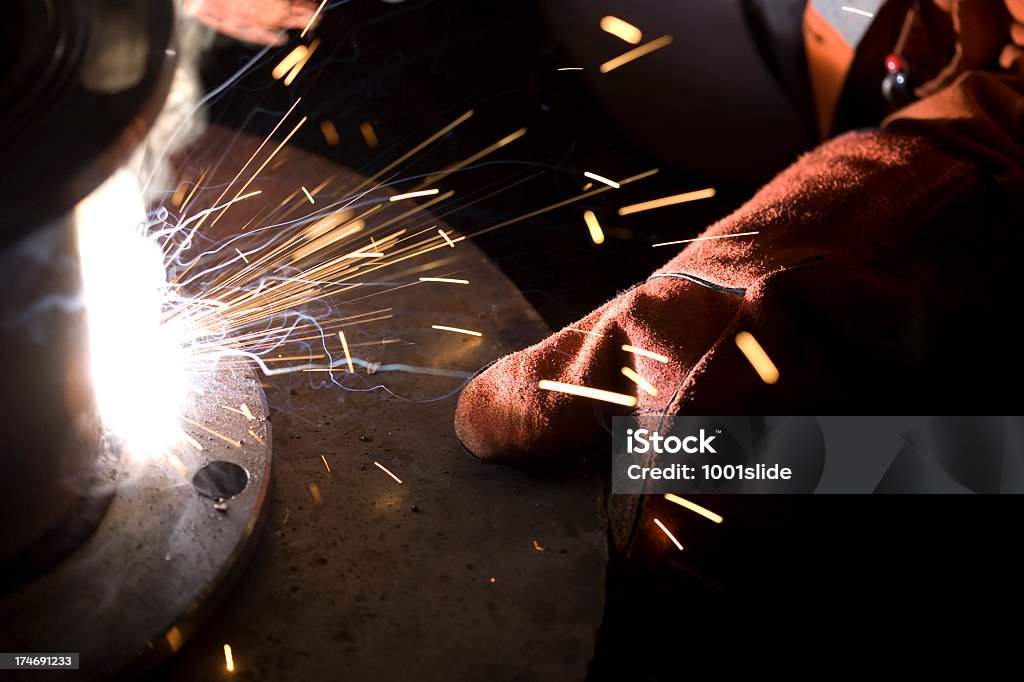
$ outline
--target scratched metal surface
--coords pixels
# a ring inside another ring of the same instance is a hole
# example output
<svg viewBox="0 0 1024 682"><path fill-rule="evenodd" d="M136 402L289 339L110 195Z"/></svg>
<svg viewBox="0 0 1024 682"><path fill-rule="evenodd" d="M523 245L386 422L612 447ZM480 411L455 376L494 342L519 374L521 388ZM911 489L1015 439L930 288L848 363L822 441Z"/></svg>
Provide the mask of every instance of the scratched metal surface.
<svg viewBox="0 0 1024 682"><path fill-rule="evenodd" d="M272 416L275 459L268 524L250 564L220 610L156 675L161 679L309 680L314 679L577 680L585 677L603 610L607 550L598 477L580 468L544 476L478 462L461 447L452 430L453 411L462 379L395 372L360 373L345 380L347 388L313 386L324 374L299 373L264 379ZM378 296L373 305L395 309L390 331L404 342L373 349L367 360L470 371L545 336L546 326L505 276L467 240L430 253L412 264L447 259L440 268L419 274L467 278L471 285L419 284ZM265 206L277 206L303 186L312 188L331 175L339 179L318 196L320 201L358 183L357 177L319 157L286 148L255 185ZM213 166L208 186L229 180L260 141L213 127L188 157L178 160L184 176ZM481 330L481 338L432 330L432 323ZM236 670L232 677L225 671L223 643L232 645ZM379 211L376 221L410 208L408 204ZM373 464L376 460L401 477L401 485ZM249 217L240 210L233 217L235 230ZM300 194L284 204L298 209L305 198ZM309 484L316 484L321 502L314 502Z"/></svg>

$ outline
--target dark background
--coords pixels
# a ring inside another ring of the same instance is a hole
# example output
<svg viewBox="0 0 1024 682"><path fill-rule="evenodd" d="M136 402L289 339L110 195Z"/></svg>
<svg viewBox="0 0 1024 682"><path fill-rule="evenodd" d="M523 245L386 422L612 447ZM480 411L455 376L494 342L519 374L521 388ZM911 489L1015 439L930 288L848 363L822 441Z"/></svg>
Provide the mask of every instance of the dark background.
<svg viewBox="0 0 1024 682"><path fill-rule="evenodd" d="M211 121L265 136L299 93L310 121L293 142L368 175L471 107L475 118L441 141L422 163L405 169L408 174L430 171L468 155L525 125L530 133L492 158L507 161L446 181L460 196L544 168L540 177L444 217L460 233L494 224L579 193L584 169L619 179L658 166L659 176L616 193L612 205L606 192L591 205L572 205L485 236L476 242L510 277L553 329L571 323L674 256L673 249L651 249L651 243L691 237L738 205L757 188L689 174L632 146L605 118L576 73L555 71L568 64L533 3L420 0L392 6L375 0L355 0L326 13L316 34L324 43L291 89L268 83L266 72L288 49L271 53L265 65L211 104ZM1022 598L1016 524L1020 509L1015 497L804 497L739 496L705 501L729 520L682 553L615 559L611 569L607 611L592 672L594 679L670 679L684 676L697 659L732 671L808 649L855 643L873 652L931 637L930 644L967 641L994 616L1014 614ZM221 83L258 51L222 37L205 59L203 74L208 87ZM709 186L719 188L715 199L617 219L617 206ZM592 243L581 217L585 207L597 212L609 238L600 248ZM317 126L326 117L336 125L342 143L329 148ZM368 149L358 131L363 120L372 123L381 141L378 150ZM947 413L971 413L974 396L950 395Z"/></svg>

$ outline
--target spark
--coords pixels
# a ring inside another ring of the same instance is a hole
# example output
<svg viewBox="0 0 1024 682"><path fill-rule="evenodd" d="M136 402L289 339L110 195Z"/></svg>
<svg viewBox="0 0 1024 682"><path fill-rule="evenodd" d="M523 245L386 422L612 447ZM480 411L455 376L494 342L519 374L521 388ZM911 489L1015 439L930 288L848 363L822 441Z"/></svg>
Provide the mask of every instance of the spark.
<svg viewBox="0 0 1024 682"><path fill-rule="evenodd" d="M493 584L496 583L496 578L494 577L490 577L489 579L489 583Z"/></svg>
<svg viewBox="0 0 1024 682"><path fill-rule="evenodd" d="M637 403L636 397L599 389L560 382L546 380L542 380L537 384L540 389L565 393L634 408Z"/></svg>
<svg viewBox="0 0 1024 682"><path fill-rule="evenodd" d="M322 0L320 4L301 33L300 34L300 38L303 38L312 26L323 9L327 2L327 0Z"/></svg>
<svg viewBox="0 0 1024 682"><path fill-rule="evenodd" d="M188 434L182 431L182 435L185 440L190 443L193 447L199 451L203 451L204 449L202 445L194 438Z"/></svg>
<svg viewBox="0 0 1024 682"><path fill-rule="evenodd" d="M601 73L606 74L626 64L671 44L673 39L671 35L666 35L658 38L614 58L602 64L599 69Z"/></svg>
<svg viewBox="0 0 1024 682"><path fill-rule="evenodd" d="M656 388L641 376L634 370L628 367L622 367L621 370L622 374L631 380L639 387L650 395L653 396L657 396L658 392Z"/></svg>
<svg viewBox="0 0 1024 682"><path fill-rule="evenodd" d="M468 285L470 280L438 277L420 277L418 281L425 282L435 282Z"/></svg>
<svg viewBox="0 0 1024 682"><path fill-rule="evenodd" d="M428 177L421 183L420 188L434 183L438 180L447 176L454 172L487 156L497 150L524 136L527 132L527 128L524 127L502 138L493 144L474 154L462 160L449 165L439 172Z"/></svg>
<svg viewBox="0 0 1024 682"><path fill-rule="evenodd" d="M533 546L536 551L544 551L544 547L540 545L536 539L534 539L533 542Z"/></svg>
<svg viewBox="0 0 1024 682"><path fill-rule="evenodd" d="M680 551L684 550L683 546L671 532L658 518L654 518L653 521L658 526Z"/></svg>
<svg viewBox="0 0 1024 682"><path fill-rule="evenodd" d="M559 71L580 71L584 70L583 67L561 67L556 70Z"/></svg>
<svg viewBox="0 0 1024 682"><path fill-rule="evenodd" d="M627 344L621 346L621 350L638 355L650 358L662 363L669 363L669 358L661 354L640 348Z"/></svg>
<svg viewBox="0 0 1024 682"><path fill-rule="evenodd" d="M736 344L763 381L767 384L775 384L779 378L779 371L766 352L753 335L746 331L740 331L735 338Z"/></svg>
<svg viewBox="0 0 1024 682"><path fill-rule="evenodd" d="M340 141L340 137L335 126L331 120L323 120L320 124L320 129L327 144L332 147L337 146Z"/></svg>
<svg viewBox="0 0 1024 682"><path fill-rule="evenodd" d="M588 171L584 172L584 176L593 180L604 184L615 189L619 189L621 187L620 183L616 182L605 177Z"/></svg>
<svg viewBox="0 0 1024 682"><path fill-rule="evenodd" d="M585 192L554 203L544 207L473 232L469 237L478 237L482 235L537 216L576 202L584 198L590 198L605 191L609 191L613 188L605 186L590 192ZM654 168L623 180L619 184L623 186L657 174L660 169Z"/></svg>
<svg viewBox="0 0 1024 682"><path fill-rule="evenodd" d="M291 71L295 65L299 63L307 54L310 49L304 45L298 45L273 68L272 75L275 80L279 80Z"/></svg>
<svg viewBox="0 0 1024 682"><path fill-rule="evenodd" d="M239 179L248 167L259 154L284 122L291 114L302 100L299 96L296 100L277 123L268 135L263 139L261 143L236 174L213 203L214 206L219 205L221 201L226 195L231 186ZM207 212L199 221L195 228L193 228L193 233L200 227L207 217ZM197 187L202 181L206 174L205 170L203 175L197 183ZM186 201L186 205L191 198L191 196ZM253 177L260 172L258 171Z"/></svg>
<svg viewBox="0 0 1024 682"><path fill-rule="evenodd" d="M242 443L225 435L198 422L187 417L182 416L181 419L197 427L235 447L241 447Z"/></svg>
<svg viewBox="0 0 1024 682"><path fill-rule="evenodd" d="M403 194L394 195L389 198L389 202L394 202L417 197L436 195L439 191L437 188L411 192Z"/></svg>
<svg viewBox="0 0 1024 682"><path fill-rule="evenodd" d="M355 371L352 361L347 341L343 331L339 330L338 333L343 349L345 356L349 373L354 375Z"/></svg>
<svg viewBox="0 0 1024 682"><path fill-rule="evenodd" d="M353 253L346 254L340 257L342 259L365 258L379 258L384 256L384 253L380 252L351 252Z"/></svg>
<svg viewBox="0 0 1024 682"><path fill-rule="evenodd" d="M223 646L224 655L225 659L226 671L230 673L234 672L235 668L233 656L232 648L230 644L225 643Z"/></svg>
<svg viewBox="0 0 1024 682"><path fill-rule="evenodd" d="M471 336L482 337L482 333L481 332L443 325L432 325L432 329L438 330L447 331L469 335Z"/></svg>
<svg viewBox="0 0 1024 682"><path fill-rule="evenodd" d="M188 470L180 458L176 455L172 453L168 453L167 458L173 467L177 470L180 475L184 477L188 474Z"/></svg>
<svg viewBox="0 0 1024 682"><path fill-rule="evenodd" d="M179 210L183 213L208 173L209 168L206 168L200 176L189 193L187 197L185 197L184 202L180 205Z"/></svg>
<svg viewBox="0 0 1024 682"><path fill-rule="evenodd" d="M251 429L249 429L248 432L254 439L255 441L261 445L265 444L264 443L263 439L258 435Z"/></svg>
<svg viewBox="0 0 1024 682"><path fill-rule="evenodd" d="M592 211L588 210L583 213L584 220L588 228L591 237L595 245L599 245L605 242L604 234L595 214Z"/></svg>
<svg viewBox="0 0 1024 682"><path fill-rule="evenodd" d="M717 524L721 524L724 520L722 516L713 512L702 506L679 496L670 493L663 495L665 499L696 513L704 517Z"/></svg>
<svg viewBox="0 0 1024 682"><path fill-rule="evenodd" d="M642 32L635 26L615 16L604 16L600 21L600 28L606 32L617 37L630 44L637 45L642 39Z"/></svg>
<svg viewBox="0 0 1024 682"><path fill-rule="evenodd" d="M250 420L256 420L255 415L251 411L247 404L243 403L240 406L240 410L244 416L245 416Z"/></svg>
<svg viewBox="0 0 1024 682"><path fill-rule="evenodd" d="M321 458L323 462L328 473L331 473L331 469L327 460L324 454L321 454Z"/></svg>
<svg viewBox="0 0 1024 682"><path fill-rule="evenodd" d="M640 212L673 205L714 197L717 194L715 188L708 188L700 190L693 191L644 202L620 208L617 213L621 216L624 216Z"/></svg>
<svg viewBox="0 0 1024 682"><path fill-rule="evenodd" d="M235 250L243 260L246 264L250 264L250 262L246 256L240 249L236 248L235 249Z"/></svg>
<svg viewBox="0 0 1024 682"><path fill-rule="evenodd" d="M687 239L666 242L656 243L652 245L652 248L657 247L702 241L749 236L760 234L758 230L748 232L729 234L717 235Z"/></svg>
<svg viewBox="0 0 1024 682"><path fill-rule="evenodd" d="M367 121L360 124L360 131L367 145L371 149L376 149L379 144L379 139L372 125Z"/></svg>
<svg viewBox="0 0 1024 682"><path fill-rule="evenodd" d="M438 233L443 237L446 242L451 248L455 248L455 244L447 234L444 230L439 228Z"/></svg>
<svg viewBox="0 0 1024 682"><path fill-rule="evenodd" d="M841 10L852 13L858 14L868 18L873 18L874 14L870 12L860 9L844 5L841 8Z"/></svg>
<svg viewBox="0 0 1024 682"><path fill-rule="evenodd" d="M400 484L402 483L401 479L385 467L378 462L374 461L374 464L383 471Z"/></svg>
<svg viewBox="0 0 1024 682"><path fill-rule="evenodd" d="M308 49L299 62L294 65L288 75L284 78L283 83L286 87L291 85L297 77L299 73L305 66L313 55L320 43L320 39L316 38L310 45Z"/></svg>
<svg viewBox="0 0 1024 682"><path fill-rule="evenodd" d="M593 187L593 182L588 182L582 186L582 191L586 192L587 191Z"/></svg>
<svg viewBox="0 0 1024 682"><path fill-rule="evenodd" d="M171 199L171 203L180 207L183 201L190 184L189 180L182 180Z"/></svg>
<svg viewBox="0 0 1024 682"><path fill-rule="evenodd" d="M228 208L238 200L240 196L271 161L307 121L307 117L303 116L300 120L280 143L243 186L236 195L236 199L229 203L213 222L214 225L224 216ZM194 229L199 229L197 225Z"/></svg>
<svg viewBox="0 0 1024 682"><path fill-rule="evenodd" d="M301 186L301 189L310 203L311 204L315 204L315 201L313 197L310 193L305 186Z"/></svg>
<svg viewBox="0 0 1024 682"><path fill-rule="evenodd" d="M308 487L311 496L315 504L319 505L322 501L321 495L318 486L314 483L310 483Z"/></svg>

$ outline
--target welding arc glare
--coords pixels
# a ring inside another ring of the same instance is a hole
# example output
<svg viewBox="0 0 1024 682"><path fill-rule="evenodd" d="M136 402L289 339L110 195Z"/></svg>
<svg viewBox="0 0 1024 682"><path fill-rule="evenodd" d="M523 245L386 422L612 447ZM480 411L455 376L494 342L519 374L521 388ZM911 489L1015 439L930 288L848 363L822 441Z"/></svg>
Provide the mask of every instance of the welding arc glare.
<svg viewBox="0 0 1024 682"><path fill-rule="evenodd" d="M91 376L103 425L124 441L134 458L151 459L162 455L182 436L179 420L186 394L185 335L180 325L168 319L167 308L171 293L160 246L145 234L146 218L142 195L134 178L125 170L117 172L75 208L75 215L87 318Z"/></svg>

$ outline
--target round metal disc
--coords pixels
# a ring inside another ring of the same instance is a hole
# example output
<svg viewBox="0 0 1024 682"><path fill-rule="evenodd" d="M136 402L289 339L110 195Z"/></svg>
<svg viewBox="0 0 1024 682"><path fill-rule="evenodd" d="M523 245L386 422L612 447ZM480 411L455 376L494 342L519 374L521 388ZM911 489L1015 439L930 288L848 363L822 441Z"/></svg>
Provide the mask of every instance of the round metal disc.
<svg viewBox="0 0 1024 682"><path fill-rule="evenodd" d="M159 461L137 462L128 453L123 456L117 491L95 533L54 569L0 598L0 650L80 653L81 670L66 672L77 679L100 679L120 671L139 671L179 649L218 603L244 564L262 525L271 465L270 426L265 395L248 365L221 365L190 407L182 424L191 441Z"/></svg>

